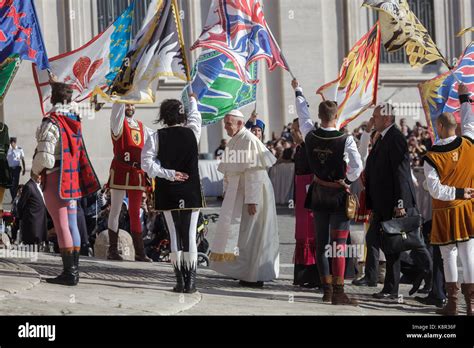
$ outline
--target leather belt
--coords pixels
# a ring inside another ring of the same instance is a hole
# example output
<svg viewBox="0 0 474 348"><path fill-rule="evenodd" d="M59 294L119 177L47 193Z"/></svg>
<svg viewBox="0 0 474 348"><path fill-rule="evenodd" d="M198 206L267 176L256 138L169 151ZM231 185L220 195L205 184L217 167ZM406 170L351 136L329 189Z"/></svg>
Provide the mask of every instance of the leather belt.
<svg viewBox="0 0 474 348"><path fill-rule="evenodd" d="M137 169L141 169L141 162L129 162L125 161L120 158L115 156L114 159L122 163L130 166Z"/></svg>
<svg viewBox="0 0 474 348"><path fill-rule="evenodd" d="M345 189L345 187L339 183L335 182L331 182L325 181L321 179L316 176L315 175L313 181L317 184L326 187L340 189Z"/></svg>

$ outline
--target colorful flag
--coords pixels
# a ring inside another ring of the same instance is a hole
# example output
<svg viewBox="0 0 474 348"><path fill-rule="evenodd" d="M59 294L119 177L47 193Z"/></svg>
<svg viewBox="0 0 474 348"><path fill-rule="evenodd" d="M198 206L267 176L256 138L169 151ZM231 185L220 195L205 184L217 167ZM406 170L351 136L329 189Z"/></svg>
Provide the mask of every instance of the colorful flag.
<svg viewBox="0 0 474 348"><path fill-rule="evenodd" d="M31 61L37 64L41 69L45 69L49 68L48 58L34 4L33 0L0 0L0 62L5 61L9 56L17 55L22 59Z"/></svg>
<svg viewBox="0 0 474 348"><path fill-rule="evenodd" d="M471 43L466 49L463 55L454 69L418 85L420 95L428 126L432 134L433 139L437 138L435 123L436 119L444 112L449 112L454 114L459 124L460 122L460 105L458 93L458 85L456 78L468 87L471 92L474 92L474 43ZM455 73L456 79L453 75Z"/></svg>
<svg viewBox="0 0 474 348"><path fill-rule="evenodd" d="M376 104L377 98L381 37L379 23L377 22L355 45L345 59L337 79L319 88L316 92L322 96L324 100L331 100L338 102L338 114L337 127L340 129L356 118L371 106Z"/></svg>
<svg viewBox="0 0 474 348"><path fill-rule="evenodd" d="M132 3L119 18L103 32L81 47L73 51L54 57L50 59L51 69L52 73L57 76L59 81L71 84L74 91L72 100L78 103L90 98L93 92L99 90L107 90L115 78L119 71L129 47L131 40L131 36L132 22L135 2ZM51 87L49 81L49 74L45 71L40 71L34 64L33 69L35 81L44 113L50 110L52 106L50 102L51 94Z"/></svg>
<svg viewBox="0 0 474 348"><path fill-rule="evenodd" d="M409 59L409 62L412 67L421 67L425 65L438 60L442 60L445 65L449 66L430 36L427 30L420 21L410 9L407 0L365 0L362 5L379 11L379 18L381 26L382 40L387 51L392 52L396 51L404 47Z"/></svg>
<svg viewBox="0 0 474 348"><path fill-rule="evenodd" d="M2 104L8 90L18 70L21 63L21 59L16 55L15 56L8 58L0 64L0 104Z"/></svg>
<svg viewBox="0 0 474 348"><path fill-rule="evenodd" d="M257 83L258 81L252 79L249 67L255 61L261 59L266 60L269 70L272 71L278 66L288 70L287 64L276 42L264 17L263 11L258 0L213 0L209 13L206 24L200 37L190 50L200 47L218 51L229 57L234 64L236 68L241 80L250 83Z"/></svg>
<svg viewBox="0 0 474 348"><path fill-rule="evenodd" d="M199 98L198 108L201 113L204 126L215 123L222 119L228 112L234 109L239 109L256 101L256 95L257 85L244 83L240 78L232 61L225 55L213 50L208 50L203 52L197 61L192 72L192 90ZM250 71L252 79L257 79L257 63L253 63L250 67ZM186 106L188 101L188 88L186 87L183 91L182 98Z"/></svg>
<svg viewBox="0 0 474 348"><path fill-rule="evenodd" d="M155 94L161 76L173 76L188 81L189 77L179 14L176 0L160 0L151 5L148 11L153 11L154 15L147 14L147 18L152 18L140 31L125 59L121 70L113 84L111 92L110 99L116 102L141 104L155 102Z"/></svg>

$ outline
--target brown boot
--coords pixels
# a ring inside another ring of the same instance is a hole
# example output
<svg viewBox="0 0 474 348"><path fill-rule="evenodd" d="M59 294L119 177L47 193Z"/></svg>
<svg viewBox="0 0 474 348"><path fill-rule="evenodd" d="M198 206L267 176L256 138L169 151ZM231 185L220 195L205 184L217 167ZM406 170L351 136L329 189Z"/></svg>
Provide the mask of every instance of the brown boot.
<svg viewBox="0 0 474 348"><path fill-rule="evenodd" d="M330 275L326 276L321 276L321 282L323 290L323 296L322 301L325 302L331 302L332 300L333 293L332 280L332 276Z"/></svg>
<svg viewBox="0 0 474 348"><path fill-rule="evenodd" d="M465 284L461 284L461 289L462 293L464 296L466 304L466 309L468 317L473 315L472 304L474 297L474 284L472 283L463 283Z"/></svg>
<svg viewBox="0 0 474 348"><path fill-rule="evenodd" d="M345 293L344 290L344 278L338 277L333 277L333 287L332 304L335 305L348 305L357 306L358 304L357 300L349 298Z"/></svg>
<svg viewBox="0 0 474 348"><path fill-rule="evenodd" d="M118 250L118 232L115 232L110 229L108 230L109 242L108 254L107 258L108 260L123 261L123 259L119 253Z"/></svg>
<svg viewBox="0 0 474 348"><path fill-rule="evenodd" d="M458 296L459 288L457 283L455 282L447 282L445 286L446 287L447 295L447 304L441 309L436 310L436 313L439 314L449 316L454 316L458 314L457 304L458 300Z"/></svg>
<svg viewBox="0 0 474 348"><path fill-rule="evenodd" d="M135 261L146 262L153 262L151 259L146 256L144 248L143 239L141 233L131 233L132 237L135 251Z"/></svg>

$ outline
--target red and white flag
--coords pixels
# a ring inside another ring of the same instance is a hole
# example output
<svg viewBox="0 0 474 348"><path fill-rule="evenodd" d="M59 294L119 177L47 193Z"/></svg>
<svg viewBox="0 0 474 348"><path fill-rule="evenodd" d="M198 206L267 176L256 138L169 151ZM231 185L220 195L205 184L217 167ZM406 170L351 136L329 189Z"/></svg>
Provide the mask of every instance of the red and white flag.
<svg viewBox="0 0 474 348"><path fill-rule="evenodd" d="M57 77L58 81L70 84L73 90L72 101L79 103L89 98L96 89L107 90L117 75L128 51L131 40L131 28L135 1L132 3L118 19L104 31L78 49L50 58L49 61L51 72ZM51 87L49 81L49 73L45 70L41 70L34 63L33 73L44 115L54 106L50 103L51 94Z"/></svg>
<svg viewBox="0 0 474 348"><path fill-rule="evenodd" d="M378 21L355 45L345 59L337 79L321 87L316 91L326 100L331 100L337 102L338 106L338 114L337 125L338 129L342 128L352 121L377 102L378 76L380 55L381 35Z"/></svg>
<svg viewBox="0 0 474 348"><path fill-rule="evenodd" d="M257 81L252 79L249 67L255 61L262 59L266 60L269 70L273 71L278 65L288 71L288 66L275 39L274 38L264 16L262 8L258 0L213 0L210 9L206 24L200 37L190 50L200 47L215 50L229 57L234 64L241 80L247 83L256 83Z"/></svg>

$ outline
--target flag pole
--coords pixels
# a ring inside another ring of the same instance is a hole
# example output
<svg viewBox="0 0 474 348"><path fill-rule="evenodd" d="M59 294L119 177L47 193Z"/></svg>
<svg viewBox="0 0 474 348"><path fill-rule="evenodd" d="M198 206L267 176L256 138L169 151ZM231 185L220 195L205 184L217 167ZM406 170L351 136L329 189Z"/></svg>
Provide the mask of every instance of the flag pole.
<svg viewBox="0 0 474 348"><path fill-rule="evenodd" d="M460 84L463 82L459 80L459 79L455 74L453 71L454 67L455 66L451 66L446 59L441 53L438 47L436 45L437 50L441 57L443 57L443 62L446 66L448 69L450 73L456 81L457 82Z"/></svg>
<svg viewBox="0 0 474 348"><path fill-rule="evenodd" d="M257 111L258 94L258 85L257 83L256 89L255 102L254 109L254 113L258 112ZM257 67L257 74L258 74L259 62L260 61L256 61L255 63ZM257 76L258 79L258 75Z"/></svg>
<svg viewBox="0 0 474 348"><path fill-rule="evenodd" d="M182 28L182 24L181 19L179 15L180 14L179 7L177 0L172 0L173 11L175 16L176 22L178 28L179 40L181 44L183 51L183 57L185 64L185 69L186 77L188 84L188 95L193 93L193 91L191 83L191 79L190 70L187 57L186 52L183 34Z"/></svg>

